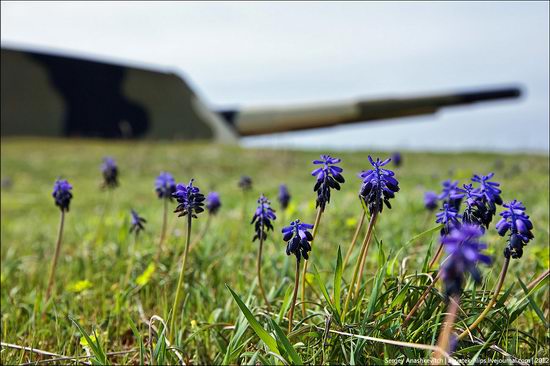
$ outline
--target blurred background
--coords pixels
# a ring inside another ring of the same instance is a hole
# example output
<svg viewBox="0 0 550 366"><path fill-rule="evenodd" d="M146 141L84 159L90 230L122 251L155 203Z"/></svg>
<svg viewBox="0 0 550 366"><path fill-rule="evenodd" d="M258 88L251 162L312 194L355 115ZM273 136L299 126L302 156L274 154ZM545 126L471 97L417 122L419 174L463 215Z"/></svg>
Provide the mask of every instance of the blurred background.
<svg viewBox="0 0 550 366"><path fill-rule="evenodd" d="M239 142L245 146L340 149L419 150L523 151L549 154L549 2L479 2L417 3L413 2L363 3L300 3L86 2L3 2L1 6L1 47L20 47L173 72L182 75L211 109L234 108L407 95L418 95L482 87L520 86L522 98L444 110L434 115L241 138Z"/></svg>

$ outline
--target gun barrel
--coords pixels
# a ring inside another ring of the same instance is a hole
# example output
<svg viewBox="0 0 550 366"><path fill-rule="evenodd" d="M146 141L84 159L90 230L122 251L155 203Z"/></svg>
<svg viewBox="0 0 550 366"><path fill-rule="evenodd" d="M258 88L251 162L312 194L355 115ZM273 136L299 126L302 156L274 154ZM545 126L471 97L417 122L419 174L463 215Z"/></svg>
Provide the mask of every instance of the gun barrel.
<svg viewBox="0 0 550 366"><path fill-rule="evenodd" d="M433 114L443 107L465 105L480 102L520 97L521 91L517 88L507 88L478 91L435 95L418 97L393 98L373 100L360 100L326 103L316 103L293 106L264 107L246 108L240 110L232 117L234 125L239 134L244 136L331 126L340 124L372 121L411 116Z"/></svg>

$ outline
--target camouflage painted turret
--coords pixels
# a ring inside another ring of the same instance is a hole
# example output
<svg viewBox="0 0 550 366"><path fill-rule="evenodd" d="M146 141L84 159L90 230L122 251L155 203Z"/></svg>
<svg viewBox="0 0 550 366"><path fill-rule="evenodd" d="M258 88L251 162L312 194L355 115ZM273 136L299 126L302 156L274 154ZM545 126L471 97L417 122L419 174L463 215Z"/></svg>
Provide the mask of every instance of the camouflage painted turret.
<svg viewBox="0 0 550 366"><path fill-rule="evenodd" d="M1 136L66 136L112 138L195 139L225 141L236 141L239 136L244 136L331 126L344 123L362 122L436 113L440 108L508 98L516 98L521 94L518 88L497 89L433 95L420 97L409 97L372 100L358 100L290 106L244 108L237 110L212 111L195 93L187 82L176 74L167 71L147 69L34 51L1 48Z"/></svg>

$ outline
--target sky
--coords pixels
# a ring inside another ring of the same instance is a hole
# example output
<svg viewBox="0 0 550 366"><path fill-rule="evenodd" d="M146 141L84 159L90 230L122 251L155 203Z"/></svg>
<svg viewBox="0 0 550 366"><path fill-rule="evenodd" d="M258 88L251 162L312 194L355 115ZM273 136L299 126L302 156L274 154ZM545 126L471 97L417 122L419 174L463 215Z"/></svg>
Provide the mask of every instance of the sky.
<svg viewBox="0 0 550 366"><path fill-rule="evenodd" d="M244 138L242 145L305 148L456 151L462 150L491 151L529 151L549 154L549 2L281 2L277 3L241 2L11 2L1 1L1 41L3 45L22 45L62 51L101 59L175 71L185 77L212 108L271 105L436 93L481 87L520 86L524 96L518 100L479 104L475 106L444 109L436 115L335 127L331 128Z"/></svg>

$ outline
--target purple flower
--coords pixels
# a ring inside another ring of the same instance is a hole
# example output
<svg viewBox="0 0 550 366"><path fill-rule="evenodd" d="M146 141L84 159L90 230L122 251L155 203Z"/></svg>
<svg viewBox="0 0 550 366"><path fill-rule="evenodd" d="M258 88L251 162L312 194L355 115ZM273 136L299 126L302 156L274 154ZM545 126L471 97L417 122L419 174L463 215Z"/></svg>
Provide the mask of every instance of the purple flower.
<svg viewBox="0 0 550 366"><path fill-rule="evenodd" d="M281 207L283 210L287 208L290 200L291 196L289 193L287 186L285 184L281 184L279 188L278 200L279 200Z"/></svg>
<svg viewBox="0 0 550 366"><path fill-rule="evenodd" d="M335 164L341 163L341 159L331 157L330 155L321 155L321 160L314 160L312 164L320 165L324 165L316 169L311 173L317 180L313 190L317 192L316 207L320 207L321 210L324 211L327 203L330 203L330 190L333 189L340 190L340 183L344 183L345 179L341 174L343 169Z"/></svg>
<svg viewBox="0 0 550 366"><path fill-rule="evenodd" d="M137 234L145 229L143 224L147 222L144 218L140 217L136 211L132 209L131 212L131 222L130 233L135 232L137 236Z"/></svg>
<svg viewBox="0 0 550 366"><path fill-rule="evenodd" d="M197 218L197 214L198 214L204 211L204 202L205 198L203 194L201 194L199 188L193 186L194 179L191 179L188 185L177 184L176 191L173 195L176 199L179 204L178 205L174 212L179 213L178 217L189 215L193 218Z"/></svg>
<svg viewBox="0 0 550 366"><path fill-rule="evenodd" d="M455 228L447 235L441 237L441 242L449 256L441 267L442 277L445 283L447 296L460 295L465 273L469 272L477 284L482 279L476 263L481 262L487 265L491 264L492 261L490 257L482 253L482 250L486 249L487 245L479 241L484 231L476 225L465 224L458 228Z"/></svg>
<svg viewBox="0 0 550 366"><path fill-rule="evenodd" d="M104 180L103 187L110 188L116 188L118 185L118 168L113 158L109 157L105 157L102 164L101 168Z"/></svg>
<svg viewBox="0 0 550 366"><path fill-rule="evenodd" d="M206 199L206 207L210 215L211 214L216 214L220 208L221 207L221 203L219 194L216 192L211 192L207 194Z"/></svg>
<svg viewBox="0 0 550 366"><path fill-rule="evenodd" d="M257 201L258 202L258 206L250 223L255 225L255 234L252 240L253 242L257 239L264 240L267 238L267 230L273 230L273 227L271 221L276 219L275 211L270 207L270 201L262 194Z"/></svg>
<svg viewBox="0 0 550 366"><path fill-rule="evenodd" d="M498 205L502 205L503 202L500 196L501 190L499 187L500 183L496 182L492 182L488 181L494 176L494 173L490 173L485 176L473 175L472 181L480 184L480 191L488 201L492 202Z"/></svg>
<svg viewBox="0 0 550 366"><path fill-rule="evenodd" d="M400 167L402 164L402 157L400 153L398 152L394 152L391 157L391 160L395 166L396 167Z"/></svg>
<svg viewBox="0 0 550 366"><path fill-rule="evenodd" d="M431 191L429 191L424 193L424 202L425 208L431 211L435 210L438 206L438 196L435 192Z"/></svg>
<svg viewBox="0 0 550 366"><path fill-rule="evenodd" d="M173 194L176 190L176 184L174 179L170 173L166 172L161 172L156 179L155 184L155 190L158 196L158 198L169 199L171 200Z"/></svg>
<svg viewBox="0 0 550 366"><path fill-rule="evenodd" d="M457 189L457 191L462 193L466 199L465 201L466 207L462 217L463 223L467 223L479 225L479 226L488 228L492 217L484 199L480 189L476 188L474 189L472 184L464 184L462 189Z"/></svg>
<svg viewBox="0 0 550 366"><path fill-rule="evenodd" d="M442 191L438 198L439 199L450 204L452 206L457 210L459 210L462 199L464 195L459 191L458 185L458 181L445 180L447 181L442 182Z"/></svg>
<svg viewBox="0 0 550 366"><path fill-rule="evenodd" d="M239 179L238 186L244 191L251 190L252 188L252 181L251 177L247 176L241 176L240 181Z"/></svg>
<svg viewBox="0 0 550 366"><path fill-rule="evenodd" d="M514 200L503 205L507 210L500 213L501 219L496 225L496 228L500 236L504 236L508 231L510 232L507 246L504 251L504 256L507 258L521 258L523 253L523 247L534 237L531 231L533 229L533 225L525 211L525 207L520 201Z"/></svg>
<svg viewBox="0 0 550 366"><path fill-rule="evenodd" d="M368 160L375 169L361 172L359 176L363 181L359 194L360 197L368 207L371 214L383 212L383 202L390 210L391 208L390 199L395 197L395 193L399 191L398 181L394 177L394 172L390 170L381 168L389 163L392 159L388 159L381 161L378 157L375 162L369 155Z"/></svg>
<svg viewBox="0 0 550 366"><path fill-rule="evenodd" d="M488 209L487 226L488 226L492 220L493 217L496 213L496 205L502 205L503 202L500 196L501 191L499 187L500 183L496 182L492 182L488 181L494 176L494 173L490 173L485 176L474 175L472 179L473 182L479 183L480 186L479 189L483 197L483 201Z"/></svg>
<svg viewBox="0 0 550 366"><path fill-rule="evenodd" d="M73 186L66 180L57 179L54 184L52 195L55 201L55 205L59 207L63 211L69 212L69 208L70 202L73 196L71 192Z"/></svg>
<svg viewBox="0 0 550 366"><path fill-rule="evenodd" d="M287 255L294 254L299 262L302 256L306 260L309 258L308 253L311 249L310 243L313 239L312 234L307 230L313 229L313 225L304 223L299 220L296 220L292 222L291 221L290 226L282 228L283 240L287 242L286 253Z"/></svg>
<svg viewBox="0 0 550 366"><path fill-rule="evenodd" d="M460 226L460 221L458 220L462 217L455 208L447 203L443 203L443 208L441 208L439 213L436 214L436 222L444 225L441 231L441 235L443 236L450 232L452 229Z"/></svg>

